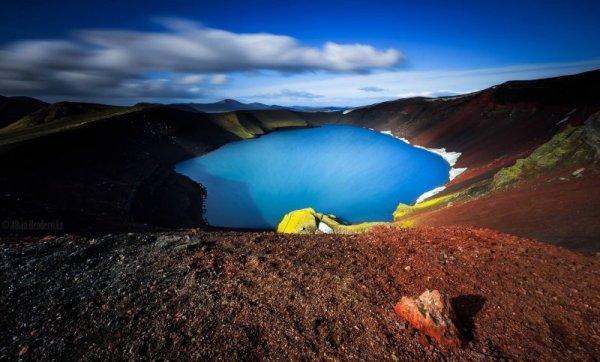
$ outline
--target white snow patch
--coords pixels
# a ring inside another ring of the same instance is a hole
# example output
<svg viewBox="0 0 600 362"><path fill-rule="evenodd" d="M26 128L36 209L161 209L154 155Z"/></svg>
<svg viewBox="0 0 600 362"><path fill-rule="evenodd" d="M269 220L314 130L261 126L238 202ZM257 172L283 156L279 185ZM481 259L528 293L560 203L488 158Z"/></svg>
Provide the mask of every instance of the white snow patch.
<svg viewBox="0 0 600 362"><path fill-rule="evenodd" d="M413 146L430 152L435 153L442 157L451 166L449 172L449 182L467 170L467 168L455 168L453 167L457 162L461 154L460 152L446 151L446 148L429 148L418 145L413 145ZM415 203L415 205L434 195L440 192L445 189L445 186L442 186L426 192L420 196ZM381 131L379 132L390 136L400 140L408 144L411 143L405 138L397 137L389 130L386 131Z"/></svg>
<svg viewBox="0 0 600 362"><path fill-rule="evenodd" d="M396 137L392 132L388 130L389 131L383 131L379 132L388 135L392 137L400 140L407 144L410 144L409 140L405 138L400 137Z"/></svg>
<svg viewBox="0 0 600 362"><path fill-rule="evenodd" d="M437 154L446 160L450 165L450 166L454 166L461 155L461 153L459 152L446 151L446 149L444 148L429 148L417 145L414 145L414 147L420 148L428 151Z"/></svg>
<svg viewBox="0 0 600 362"><path fill-rule="evenodd" d="M350 109L345 110L341 113L344 115L345 115L353 111L369 107L370 106L360 106L362 107L357 107Z"/></svg>
<svg viewBox="0 0 600 362"><path fill-rule="evenodd" d="M451 168L449 174L450 172L450 180L452 180L467 170L467 168Z"/></svg>
<svg viewBox="0 0 600 362"><path fill-rule="evenodd" d="M569 120L570 115L574 114L577 110L578 109L574 108L566 114L565 114L564 118L560 120L560 121L555 124L558 125L559 125Z"/></svg>
<svg viewBox="0 0 600 362"><path fill-rule="evenodd" d="M472 95L472 91L471 93L469 93L461 95L451 96L440 97L437 99L440 99L444 101L455 100L467 97Z"/></svg>
<svg viewBox="0 0 600 362"><path fill-rule="evenodd" d="M330 226L323 222L320 222L318 226L318 229L322 232L328 234L329 234L333 233L333 229Z"/></svg>
<svg viewBox="0 0 600 362"><path fill-rule="evenodd" d="M445 186L441 186L431 190L424 193L416 200L415 204L418 204L430 197L442 191L446 188Z"/></svg>
<svg viewBox="0 0 600 362"><path fill-rule="evenodd" d="M450 96L432 97L426 98L423 100L430 102L434 102L439 100L444 101L456 100L470 96L479 91L475 90L468 93L455 95Z"/></svg>

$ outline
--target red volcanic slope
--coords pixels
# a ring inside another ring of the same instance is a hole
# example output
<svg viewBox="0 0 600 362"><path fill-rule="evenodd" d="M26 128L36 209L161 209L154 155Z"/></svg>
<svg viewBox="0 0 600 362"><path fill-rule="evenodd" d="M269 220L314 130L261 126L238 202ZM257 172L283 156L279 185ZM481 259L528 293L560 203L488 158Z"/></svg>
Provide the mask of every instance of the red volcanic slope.
<svg viewBox="0 0 600 362"><path fill-rule="evenodd" d="M543 175L535 179L526 181L513 188L492 193L484 197L460 204L421 213L410 218L417 220L418 225L429 226L454 225L466 225L491 228L517 235L529 237L580 250L598 252L600 247L600 169L588 167L580 178L573 177L574 168L565 169L551 174Z"/></svg>
<svg viewBox="0 0 600 362"><path fill-rule="evenodd" d="M485 176L489 177L498 170L529 154L536 148L547 141L568 124L575 125L582 124L588 116L600 109L600 70L577 75L530 81L512 81L475 93L463 96L432 99L416 98L387 102L355 110L341 117L339 122L366 126L380 130L392 130L395 135L409 139L411 143L436 148L443 147L450 151L457 151L463 153L455 167L468 167L468 171L453 182L449 191L465 186ZM558 124L568 116L568 120Z"/></svg>

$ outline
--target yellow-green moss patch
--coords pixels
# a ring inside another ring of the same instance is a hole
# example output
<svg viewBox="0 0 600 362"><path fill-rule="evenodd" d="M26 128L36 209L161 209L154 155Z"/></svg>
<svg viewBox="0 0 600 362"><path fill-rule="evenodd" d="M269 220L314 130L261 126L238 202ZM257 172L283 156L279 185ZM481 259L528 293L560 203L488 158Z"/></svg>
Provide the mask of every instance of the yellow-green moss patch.
<svg viewBox="0 0 600 362"><path fill-rule="evenodd" d="M323 223L329 227L335 234L353 234L366 232L377 226L388 225L392 223L384 222L366 222L358 224L352 224L348 225L344 224L333 215L320 213L311 208L304 208L306 209L295 210L285 215L282 220L278 225L277 232L282 233L307 234L313 234L319 232L319 224Z"/></svg>
<svg viewBox="0 0 600 362"><path fill-rule="evenodd" d="M416 212L421 211L443 205L457 198L459 195L457 192L452 194L446 195L430 199L420 203L412 206L401 203L399 203L396 209L393 214L394 220L397 220Z"/></svg>
<svg viewBox="0 0 600 362"><path fill-rule="evenodd" d="M589 141L590 133L599 131L590 126L595 116L591 116L585 126L574 127L570 126L553 136L550 140L539 147L530 155L525 158L517 160L514 165L502 169L493 176L492 188L500 188L524 179L542 172L559 168L579 165L591 162L594 158L596 153Z"/></svg>
<svg viewBox="0 0 600 362"><path fill-rule="evenodd" d="M223 113L215 114L211 115L211 120L216 124L222 128L234 134L243 139L249 139L255 137L256 133L249 130L241 124L241 123L235 112L228 113ZM262 129L260 133L262 135Z"/></svg>

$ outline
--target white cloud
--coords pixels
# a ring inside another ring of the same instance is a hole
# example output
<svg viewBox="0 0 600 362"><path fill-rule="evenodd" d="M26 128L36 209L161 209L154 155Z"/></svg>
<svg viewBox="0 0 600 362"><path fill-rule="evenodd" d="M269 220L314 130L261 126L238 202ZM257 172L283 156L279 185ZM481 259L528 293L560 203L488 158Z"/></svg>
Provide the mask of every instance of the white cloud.
<svg viewBox="0 0 600 362"><path fill-rule="evenodd" d="M393 68L403 61L403 55L396 49L380 49L364 44L341 44L326 42L320 46L307 46L288 36L264 33L244 34L209 28L179 19L163 19L164 32L147 32L124 30L105 30L79 31L71 38L59 40L27 40L0 47L0 94L38 96L48 100L82 100L130 104L139 101L211 101L227 98L284 104L357 106L411 96L435 96L465 93L515 79L531 79L570 74L600 68L600 59L576 62L547 64L531 64L475 69L400 70Z"/></svg>
<svg viewBox="0 0 600 362"><path fill-rule="evenodd" d="M158 73L171 75L166 78L170 85L161 85L164 97L185 96L189 85L198 86L222 85L228 81L227 74L265 70L290 73L309 71L326 72L361 72L396 67L403 59L403 55L396 49L378 49L368 44L339 44L328 41L320 47L303 46L297 39L288 36L265 33L237 33L205 27L198 24L177 19L163 19L164 32L148 32L125 30L88 30L76 32L74 38L58 40L25 40L0 48L0 93L11 93L28 89L34 94L117 96L127 89L130 93L132 83L156 84L149 75ZM140 96L148 95L141 86L138 90Z"/></svg>
<svg viewBox="0 0 600 362"><path fill-rule="evenodd" d="M251 99L255 98L258 99L284 99L289 101L300 100L313 100L319 98L323 98L323 96L318 94L313 93L301 90L282 89L276 92L271 93L248 95L243 98Z"/></svg>
<svg viewBox="0 0 600 362"><path fill-rule="evenodd" d="M210 83L216 85L220 85L226 83L228 78L227 79L227 75L223 74L216 74L211 77Z"/></svg>
<svg viewBox="0 0 600 362"><path fill-rule="evenodd" d="M201 83L205 81L206 77L205 75L194 74L190 74L181 77L175 80L176 84L189 85L195 85Z"/></svg>
<svg viewBox="0 0 600 362"><path fill-rule="evenodd" d="M241 99L250 98L257 94L266 96L259 100L264 103L278 102L285 105L297 104L292 100L281 96L279 91L283 83L287 89L301 89L305 91L318 94L323 97L299 105L329 106L330 105L355 107L394 99L420 96L425 97L445 96L469 93L511 80L536 79L583 72L600 68L600 58L586 61L561 63L516 65L491 68L467 69L450 69L419 71L402 70L367 74L334 75L306 78L302 76L291 77L266 85L267 81L258 77L246 86L228 90L228 96ZM364 90L356 87L361 84L371 84L386 90L381 92L372 92L366 97ZM268 95L279 94L277 98L269 99Z"/></svg>

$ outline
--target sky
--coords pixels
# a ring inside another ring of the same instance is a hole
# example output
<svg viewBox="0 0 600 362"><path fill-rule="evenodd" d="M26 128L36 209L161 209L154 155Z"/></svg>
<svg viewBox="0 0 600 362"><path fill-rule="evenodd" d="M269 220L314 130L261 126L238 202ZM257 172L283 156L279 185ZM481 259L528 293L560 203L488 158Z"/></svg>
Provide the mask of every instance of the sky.
<svg viewBox="0 0 600 362"><path fill-rule="evenodd" d="M600 68L600 1L512 1L365 1L180 1L176 0L156 2L135 0L122 2L22 0L3 4L0 14L0 94L32 96L49 101L74 100L127 105L139 102L210 102L232 97L241 101L283 105L356 106L405 97L454 95L480 90L508 80L531 79L578 73Z"/></svg>

